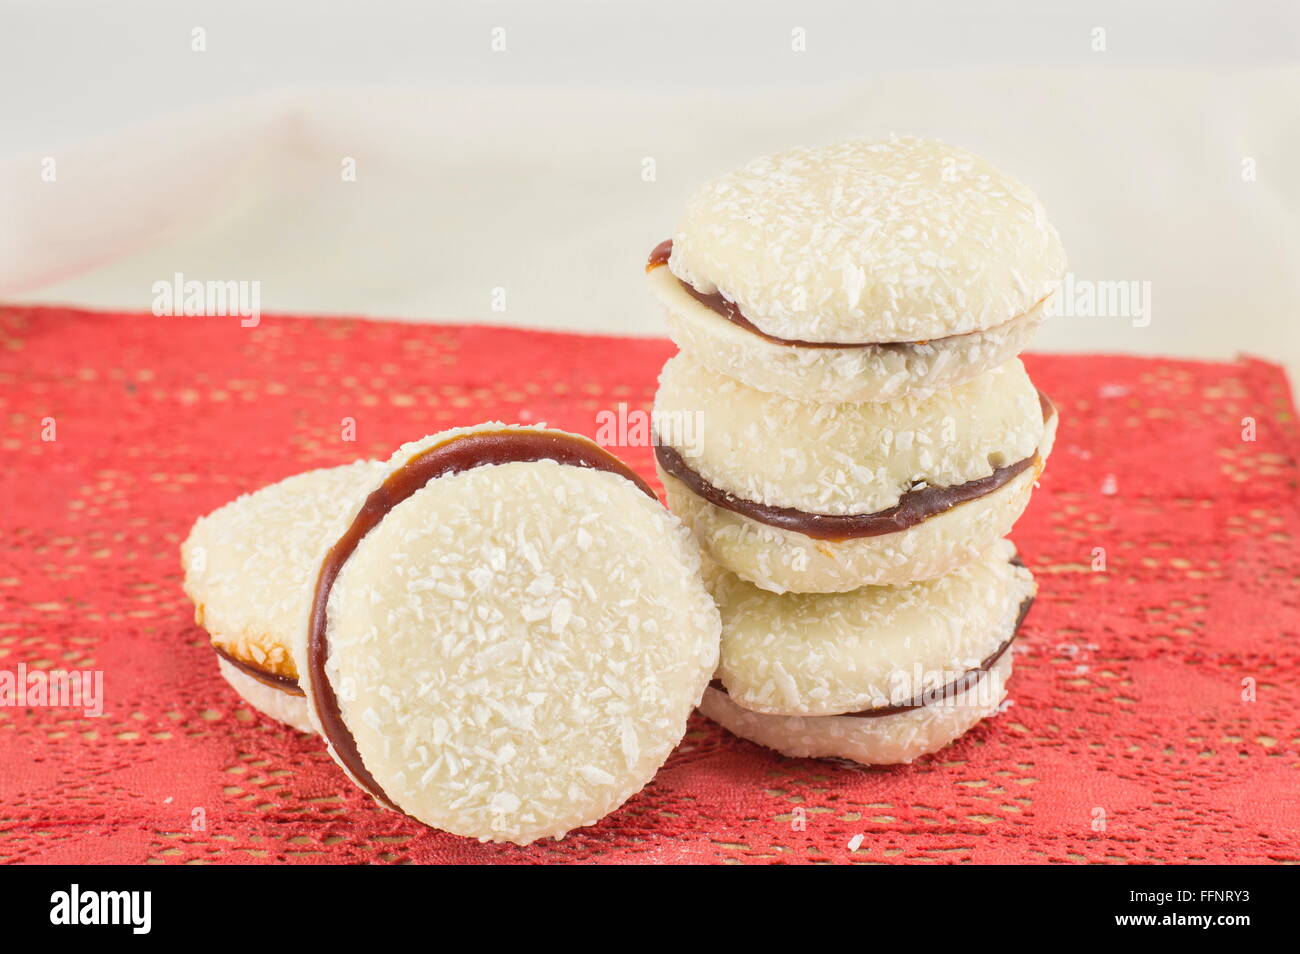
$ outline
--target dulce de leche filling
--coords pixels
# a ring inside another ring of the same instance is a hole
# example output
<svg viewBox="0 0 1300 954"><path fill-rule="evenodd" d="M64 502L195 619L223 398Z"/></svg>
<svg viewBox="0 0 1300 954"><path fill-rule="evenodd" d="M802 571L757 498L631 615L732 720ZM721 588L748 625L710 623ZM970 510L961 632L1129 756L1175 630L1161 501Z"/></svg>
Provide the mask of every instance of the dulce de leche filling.
<svg viewBox="0 0 1300 954"><path fill-rule="evenodd" d="M976 686L1009 650L1034 601L1034 597L1027 597L1021 604L1010 636L1004 641L976 667L965 672L956 679L933 691L923 691L905 702L835 715L844 717L877 718L905 713L945 700L953 699ZM726 689L719 679L710 682L710 688L726 693Z"/></svg>
<svg viewBox="0 0 1300 954"><path fill-rule="evenodd" d="M343 719L335 689L326 674L328 655L328 600L338 574L362 540L392 509L435 479L487 465L550 460L560 464L610 472L626 478L658 503L658 498L650 487L624 463L586 439L558 432L510 429L465 434L424 450L393 471L365 501L349 528L326 555L318 576L309 622L306 666L311 676L311 701L326 739L350 774L381 803L399 812L365 765L351 730Z"/></svg>
<svg viewBox="0 0 1300 954"><path fill-rule="evenodd" d="M818 539L836 542L884 535L905 530L958 505L994 492L1028 469L1042 464L1037 453L1014 463L994 469L989 476L947 487L931 486L910 490L902 494L896 506L870 514L830 515L812 513L794 508L767 505L736 496L715 486L688 465L679 452L669 446L657 445L655 449L656 458L664 472L681 482L697 496L712 504L758 522ZM1048 397L1040 391L1039 398L1044 422L1056 412Z"/></svg>
<svg viewBox="0 0 1300 954"><path fill-rule="evenodd" d="M266 686L297 696L303 696L304 692L300 687L298 681L294 678L265 670L246 660L238 658L219 645L213 643L213 648L217 655L242 673L251 677Z"/></svg>
<svg viewBox="0 0 1300 954"><path fill-rule="evenodd" d="M657 459L664 472L683 483L697 496L714 505L761 523L814 538L833 542L884 535L905 530L960 504L992 493L1040 460L1037 454L993 471L990 476L947 487L930 486L905 492L896 506L869 514L829 515L812 513L793 508L766 505L738 497L711 484L689 466L675 449L659 445L655 449Z"/></svg>
<svg viewBox="0 0 1300 954"><path fill-rule="evenodd" d="M738 306L719 292L708 294L701 293L687 282L677 279L679 285L690 296L710 310L743 329L769 342L786 346L819 349L859 349L863 348L904 349L965 337L961 334L915 342L819 342L778 337L763 331L741 312ZM673 241L669 238L653 249L647 261L646 273L667 265L673 248Z"/></svg>

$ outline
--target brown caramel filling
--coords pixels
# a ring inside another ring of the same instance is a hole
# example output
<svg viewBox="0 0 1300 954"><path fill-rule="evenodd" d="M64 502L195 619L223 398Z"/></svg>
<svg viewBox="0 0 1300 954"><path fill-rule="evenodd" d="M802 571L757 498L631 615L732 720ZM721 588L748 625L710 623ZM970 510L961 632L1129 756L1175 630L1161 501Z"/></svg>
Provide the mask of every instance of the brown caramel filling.
<svg viewBox="0 0 1300 954"><path fill-rule="evenodd" d="M325 737L348 772L383 805L399 811L364 764L351 731L343 719L335 690L324 669L329 657L328 630L328 600L337 575L363 539L393 509L431 481L481 466L547 460L568 466L584 467L614 473L634 483L639 489L658 502L656 494L633 470L609 453L585 439L557 432L506 429L466 434L420 452L390 474L366 500L346 532L326 555L319 573L310 615L306 666L311 676L311 704L316 712Z"/></svg>
<svg viewBox="0 0 1300 954"><path fill-rule="evenodd" d="M947 487L929 486L904 493L895 507L869 514L829 515L810 513L794 508L770 506L741 498L715 487L687 465L676 449L658 445L655 450L658 462L664 471L687 486L694 494L712 504L758 522L818 539L834 542L885 535L914 527L928 518L944 512L960 504L992 493L1038 462L1037 454L1007 466L995 469L990 476Z"/></svg>
<svg viewBox="0 0 1300 954"><path fill-rule="evenodd" d="M1011 635L992 653L983 659L977 667L968 671L934 692L923 691L904 703L839 714L838 716L866 718L877 718L900 714L922 708L941 700L952 699L976 686L1010 648L1034 601L1034 597L1027 597L1021 604ZM717 679L710 681L710 688L726 693L726 687Z"/></svg>
<svg viewBox="0 0 1300 954"><path fill-rule="evenodd" d="M834 542L885 535L905 530L958 505L994 492L1031 467L1040 467L1041 459L1037 453L1015 463L995 469L989 476L947 487L929 486L904 492L896 506L870 514L828 515L812 513L793 508L765 505L736 496L713 485L687 464L677 450L658 444L655 448L656 459L663 471L681 482L697 496L712 504L758 522L818 539ZM1044 393L1039 391L1040 408L1045 422L1056 412L1054 406Z"/></svg>
<svg viewBox="0 0 1300 954"><path fill-rule="evenodd" d="M253 678L266 686L297 696L305 695L296 679L261 669L252 663L234 656L221 646L213 644L213 648L217 655L241 672Z"/></svg>
<svg viewBox="0 0 1300 954"><path fill-rule="evenodd" d="M719 291L711 294L701 293L688 283L677 279L681 288L694 299L715 313L742 328L772 343L787 346L820 349L858 349L863 348L904 349L938 343L981 332L972 332L913 342L864 342L860 343L818 342L774 336L760 329L741 312L738 306ZM673 241L669 238L653 249L647 261L646 268L647 273L667 264L672 251Z"/></svg>

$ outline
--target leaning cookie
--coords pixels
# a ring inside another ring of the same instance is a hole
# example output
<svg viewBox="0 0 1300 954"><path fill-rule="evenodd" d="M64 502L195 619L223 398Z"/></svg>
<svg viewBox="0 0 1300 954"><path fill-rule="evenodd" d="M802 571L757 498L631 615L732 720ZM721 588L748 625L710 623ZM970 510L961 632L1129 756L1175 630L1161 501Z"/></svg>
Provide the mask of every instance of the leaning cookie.
<svg viewBox="0 0 1300 954"><path fill-rule="evenodd" d="M349 465L305 472L241 497L197 521L181 549L185 591L195 605L195 621L209 632L221 674L244 700L262 713L306 732L312 732L292 650L293 630L315 584L315 569L309 561L322 544L338 536L348 501L371 486L383 470L381 461L359 461Z"/></svg>
<svg viewBox="0 0 1300 954"><path fill-rule="evenodd" d="M311 559L317 575L314 597L303 609L294 647L311 720L346 773L381 804L458 835L521 844L595 823L645 785L683 736L687 719L716 666L720 628L717 610L701 579L698 553L688 533L633 471L585 438L550 429L489 424L445 432L405 446L387 462L368 494L350 502L351 523Z"/></svg>
<svg viewBox="0 0 1300 954"><path fill-rule="evenodd" d="M887 401L911 394L923 396L954 386L1019 354L1040 324L1047 299L1059 286L1067 264L1060 241L1033 192L973 155L935 141L897 138L800 149L758 159L704 186L690 202L672 238L654 250L647 265L652 288L664 306L674 341L702 364L761 390L817 402Z"/></svg>
<svg viewBox="0 0 1300 954"><path fill-rule="evenodd" d="M866 587L844 594L771 594L726 574L714 586L723 621L723 640L719 671L700 709L740 736L795 756L839 756L870 764L905 763L948 744L1001 704L1010 670L1012 642L1036 594L1033 580L1008 541L999 541L977 560L936 580L897 587Z"/></svg>
<svg viewBox="0 0 1300 954"><path fill-rule="evenodd" d="M708 370L682 354L665 364L656 398L657 460L670 508L692 528L702 545L722 567L771 592L846 592L864 585L899 584L936 577L976 558L1007 533L1025 508L1051 447L1057 419L1051 403L1033 387L1018 360L1013 360L948 391L924 399L906 398L891 403L811 404L761 392Z"/></svg>

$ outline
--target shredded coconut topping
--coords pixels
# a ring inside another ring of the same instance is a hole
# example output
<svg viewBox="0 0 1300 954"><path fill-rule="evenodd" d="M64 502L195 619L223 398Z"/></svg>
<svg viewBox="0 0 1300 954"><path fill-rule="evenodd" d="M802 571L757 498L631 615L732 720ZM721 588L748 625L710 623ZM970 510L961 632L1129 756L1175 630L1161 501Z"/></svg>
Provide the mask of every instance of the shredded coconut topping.
<svg viewBox="0 0 1300 954"><path fill-rule="evenodd" d="M643 786L683 736L686 720L716 666L720 625L717 611L700 578L698 551L683 525L629 481L615 474L542 461L484 466L436 479L397 506L364 538L340 571L330 596L328 674L367 768L396 805L428 824L469 837L524 843L594 823ZM435 440L405 446L388 465L395 468Z"/></svg>
<svg viewBox="0 0 1300 954"><path fill-rule="evenodd" d="M816 716L852 712L899 703L946 685L990 656L1011 635L1023 601L1036 592L1029 570L1010 562L1016 550L1009 540L999 540L980 558L934 580L899 586L867 586L842 594L786 594L778 597L728 574L720 577L714 592L722 613L723 637L719 677L738 706L770 714Z"/></svg>
<svg viewBox="0 0 1300 954"><path fill-rule="evenodd" d="M1006 686L1014 666L1010 651L993 666L985 680L957 696L949 705L929 705L899 714L872 718L836 715L808 717L757 714L738 705L728 694L709 688L700 703L701 712L740 737L793 757L850 759L865 764L904 764L940 749L957 739L981 720L996 715L1006 696Z"/></svg>
<svg viewBox="0 0 1300 954"><path fill-rule="evenodd" d="M989 476L994 469L1033 456L1043 439L1045 428L1038 395L1019 361L1015 359L950 390L927 398L905 398L889 403L814 404L761 392L718 374L680 354L664 365L654 412L669 418L697 413L702 420L700 438L693 447L675 447L691 468L717 488L749 501L826 515L871 514L896 506L902 494L921 484L946 487Z"/></svg>
<svg viewBox="0 0 1300 954"><path fill-rule="evenodd" d="M359 461L352 464L302 473L242 496L197 521L182 548L185 593L193 600L213 641L229 653L268 672L296 679L299 671L292 654L295 627L314 587L319 567L318 553L336 540L351 517L353 500L379 482L385 469L381 461Z"/></svg>
<svg viewBox="0 0 1300 954"><path fill-rule="evenodd" d="M689 203L673 237L670 271L705 294L722 291L756 327L777 337L825 342L916 341L991 328L1023 314L1059 287L1067 262L1058 236L1033 192L974 155L936 141L901 137L882 141L855 140L822 147L804 147L756 159L704 186Z"/></svg>
<svg viewBox="0 0 1300 954"><path fill-rule="evenodd" d="M905 397L923 398L956 386L1016 356L1028 345L1041 322L1044 310L1041 305L1020 317L987 330L920 343L846 348L811 348L772 342L722 317L692 297L666 268L651 270L648 279L664 307L671 336L682 350L711 369L760 390L806 401L827 402L883 402Z"/></svg>

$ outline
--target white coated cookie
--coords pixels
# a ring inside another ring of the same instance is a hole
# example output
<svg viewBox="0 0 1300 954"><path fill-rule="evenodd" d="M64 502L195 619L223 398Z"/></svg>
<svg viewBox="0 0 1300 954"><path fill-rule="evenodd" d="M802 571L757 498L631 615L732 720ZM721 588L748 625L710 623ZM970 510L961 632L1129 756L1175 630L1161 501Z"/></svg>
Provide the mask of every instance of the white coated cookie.
<svg viewBox="0 0 1300 954"><path fill-rule="evenodd" d="M666 267L651 270L649 280L665 311L671 337L682 350L711 369L760 390L808 401L825 402L882 402L907 396L924 397L957 385L1018 355L1029 345L1041 322L1045 306L1038 305L1025 314L987 330L916 343L840 348L811 348L771 341L724 318L692 297Z"/></svg>
<svg viewBox="0 0 1300 954"><path fill-rule="evenodd" d="M594 823L644 786L683 736L687 719L716 666L720 626L716 607L701 581L698 551L680 522L630 480L615 473L541 460L481 465L433 479L397 505L364 536L341 568L328 598L328 654L323 671L364 766L393 806L427 824L476 839L526 843ZM386 468L389 472L457 438L495 431L558 432L491 424L441 433L401 448ZM354 777L324 717L312 662L303 673L313 722L331 744L331 752ZM301 624L299 651L307 655L308 613Z"/></svg>
<svg viewBox="0 0 1300 954"><path fill-rule="evenodd" d="M721 376L680 354L665 366L655 404L656 418L663 423L694 415L696 440L671 449L707 484L740 503L732 507L703 497L659 466L668 502L722 567L771 592L837 593L868 585L893 585L937 577L974 559L1007 533L1024 509L1052 446L1056 424L1054 411L1045 422L1040 397L1015 359L944 393L882 404L812 404L761 392ZM1030 464L996 489L926 517L914 525L873 536L821 537L765 520L742 506L744 502L832 517L877 514L898 506L905 493L932 487L948 488L991 477L995 469L1023 462Z"/></svg>
<svg viewBox="0 0 1300 954"><path fill-rule="evenodd" d="M1015 546L1001 539L978 559L937 579L898 587L872 586L841 594L772 594L728 574L720 577L713 591L722 615L722 650L717 675L734 703L751 711L774 715L826 716L900 705L949 685L994 656L1015 633L1023 604L1034 596L1035 586L1029 570L1014 562Z"/></svg>
<svg viewBox="0 0 1300 954"><path fill-rule="evenodd" d="M937 751L959 738L983 719L996 713L1006 695L1006 684L1013 670L1012 653L1007 651L980 681L942 705L935 704L884 717L834 716L809 717L768 715L752 712L737 705L726 693L709 688L700 703L700 711L735 735L792 757L842 758L868 765L904 764Z"/></svg>
<svg viewBox="0 0 1300 954"><path fill-rule="evenodd" d="M837 541L823 540L763 524L701 499L669 475L660 472L669 507L690 527L711 558L723 567L771 593L842 593L867 585L898 585L938 577L977 558L994 542L1007 534L1028 504L1040 468L1030 468L994 493L959 505L906 530L885 535Z"/></svg>
<svg viewBox="0 0 1300 954"><path fill-rule="evenodd" d="M989 476L993 470L1034 455L1046 432L1040 398L1019 360L1014 359L964 384L925 399L907 398L887 403L812 404L762 392L711 371L681 353L664 364L654 405L655 417L667 421L693 416L700 422L694 447L676 447L689 467L715 487L750 502L826 515L872 514L896 506L904 493L921 483L946 487Z"/></svg>
<svg viewBox="0 0 1300 954"><path fill-rule="evenodd" d="M194 604L196 622L207 630L214 644L245 665L291 685L297 682L298 667L292 653L293 633L314 586L319 563L312 564L320 548L337 537L351 515L351 499L369 489L383 474L382 461L359 461L352 464L302 473L242 496L197 521L182 546L183 588ZM275 700L266 693L289 694L266 684L222 661L220 670L235 689L258 710L302 729L306 715L286 717L286 713L304 713L302 697L288 696L295 701Z"/></svg>
<svg viewBox="0 0 1300 954"><path fill-rule="evenodd" d="M232 688L255 709L273 719L306 733L315 733L310 721L305 695L287 691L262 682L237 668L225 659L218 657L219 672Z"/></svg>
<svg viewBox="0 0 1300 954"><path fill-rule="evenodd" d="M1060 241L1033 192L974 155L939 142L906 137L880 141L855 140L822 147L804 147L757 159L707 184L690 200L675 232L668 266L674 275L703 293L722 292L761 332L784 339L845 343L917 342L994 328L1027 313L1059 287L1067 263Z"/></svg>

